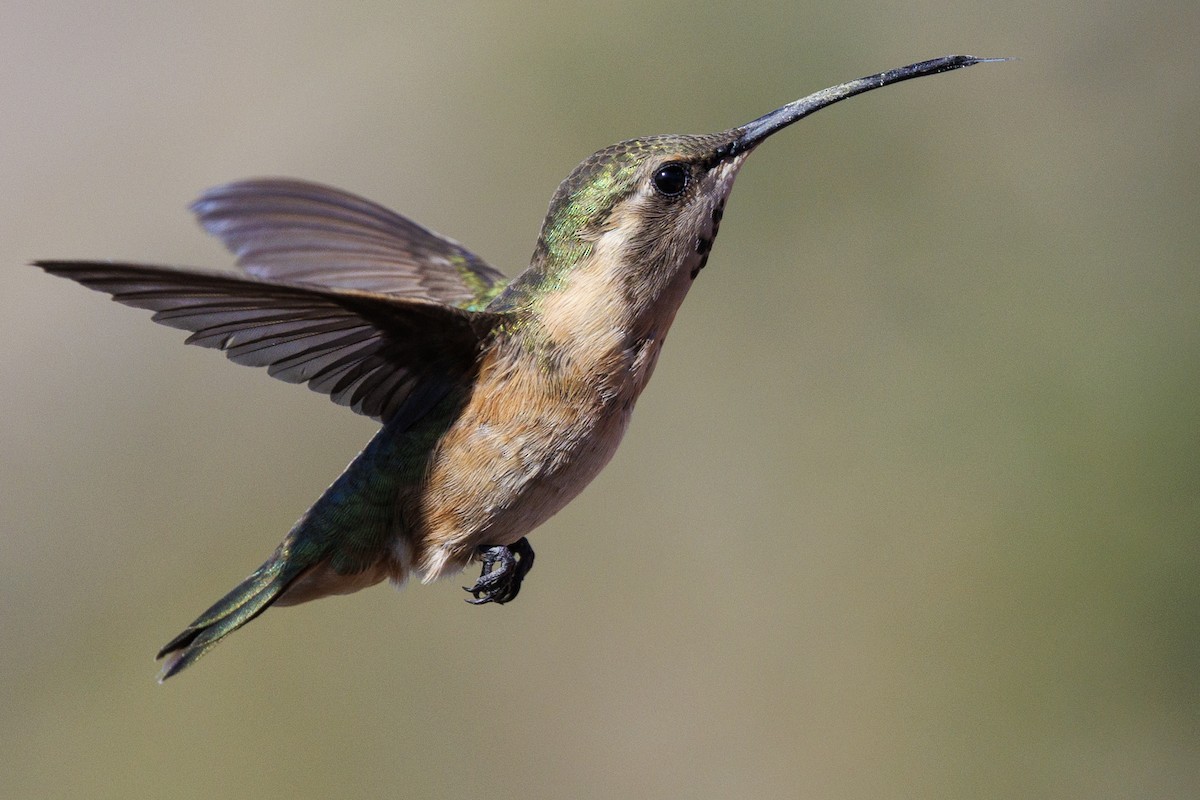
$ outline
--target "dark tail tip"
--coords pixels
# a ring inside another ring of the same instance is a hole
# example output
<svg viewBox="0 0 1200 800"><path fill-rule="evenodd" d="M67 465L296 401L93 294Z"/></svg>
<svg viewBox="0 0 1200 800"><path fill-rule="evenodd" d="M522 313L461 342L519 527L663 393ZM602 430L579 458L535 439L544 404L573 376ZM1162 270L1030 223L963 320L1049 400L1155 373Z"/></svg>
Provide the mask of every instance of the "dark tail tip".
<svg viewBox="0 0 1200 800"><path fill-rule="evenodd" d="M156 658L165 660L157 680L161 683L189 666L213 647L223 638L254 619L278 599L288 584L280 575L280 566L272 561L265 564L209 609L159 651Z"/></svg>

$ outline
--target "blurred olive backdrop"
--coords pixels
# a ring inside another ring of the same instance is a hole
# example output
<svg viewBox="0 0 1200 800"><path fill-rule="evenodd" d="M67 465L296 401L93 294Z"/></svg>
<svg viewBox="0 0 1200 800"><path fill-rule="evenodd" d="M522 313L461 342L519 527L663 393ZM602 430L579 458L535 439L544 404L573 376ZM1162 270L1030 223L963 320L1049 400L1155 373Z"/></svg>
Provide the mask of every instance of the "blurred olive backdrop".
<svg viewBox="0 0 1200 800"><path fill-rule="evenodd" d="M1200 272L1200 12L1194 2L810 3L549 5L409 3L13 3L0 13L0 797L569 797L1074 798L1195 796L1200 789ZM167 686L153 684L155 649L258 564L371 434L373 425L317 395L182 343L183 334L23 264L36 257L99 257L220 267L232 260L192 223L184 207L202 188L244 176L285 175L325 181L377 200L461 241L512 275L524 267L555 184L592 150L632 135L725 129L830 83L953 51L1022 59L904 84L836 106L772 139L743 169L711 261L684 306L622 450L588 492L533 536L539 564L517 604L472 609L455 581L397 592L387 587L266 614Z"/></svg>

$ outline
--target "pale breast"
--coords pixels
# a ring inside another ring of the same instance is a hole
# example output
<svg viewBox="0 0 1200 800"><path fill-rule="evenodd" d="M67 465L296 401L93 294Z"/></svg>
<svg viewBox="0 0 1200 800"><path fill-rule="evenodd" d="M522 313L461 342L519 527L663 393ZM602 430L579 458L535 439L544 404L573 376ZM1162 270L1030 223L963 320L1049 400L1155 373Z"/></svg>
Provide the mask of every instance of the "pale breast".
<svg viewBox="0 0 1200 800"><path fill-rule="evenodd" d="M630 297L626 281L625 230L619 226L595 241L589 261L574 268L562 286L537 298L530 310L536 329L505 338L485 360L466 408L438 445L422 495L416 567L426 581L467 564L478 546L509 545L552 516L582 491L612 457L627 428L634 404L651 375L664 337L691 279L681 270L654 298Z"/></svg>
<svg viewBox="0 0 1200 800"><path fill-rule="evenodd" d="M524 362L523 356L495 357L484 365L469 403L438 446L422 493L416 567L425 582L467 565L478 546L510 545L558 512L583 489L611 459L627 428L634 403L653 367L661 342L651 338L621 352L602 370L581 370L577 364L551 370Z"/></svg>

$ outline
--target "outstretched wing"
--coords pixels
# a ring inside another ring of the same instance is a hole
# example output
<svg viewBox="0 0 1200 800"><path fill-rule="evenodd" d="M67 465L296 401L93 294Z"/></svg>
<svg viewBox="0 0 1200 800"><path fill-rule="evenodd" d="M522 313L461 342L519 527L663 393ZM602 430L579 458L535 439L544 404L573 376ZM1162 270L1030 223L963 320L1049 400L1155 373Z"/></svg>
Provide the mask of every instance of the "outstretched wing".
<svg viewBox="0 0 1200 800"><path fill-rule="evenodd" d="M412 412L437 400L451 383L466 376L475 365L482 338L494 323L494 314L463 311L436 302L341 289L268 282L234 275L119 263L60 261L39 261L34 264L51 274L69 278L127 305L154 310L154 321L193 332L186 343L221 349L235 363L267 367L271 376L293 383L303 383L362 414L387 422L402 407Z"/></svg>
<svg viewBox="0 0 1200 800"><path fill-rule="evenodd" d="M352 194L318 184L289 179L258 179L232 183L206 191L191 207L205 229L222 240L248 274L267 280L297 282L432 300L464 308L480 309L503 288L506 278L467 249L382 206Z"/></svg>

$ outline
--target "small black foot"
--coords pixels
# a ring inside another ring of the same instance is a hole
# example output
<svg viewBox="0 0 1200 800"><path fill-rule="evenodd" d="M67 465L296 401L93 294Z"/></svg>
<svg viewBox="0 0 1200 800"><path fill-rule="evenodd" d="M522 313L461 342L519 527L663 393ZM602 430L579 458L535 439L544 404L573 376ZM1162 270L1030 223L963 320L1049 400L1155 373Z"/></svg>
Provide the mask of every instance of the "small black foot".
<svg viewBox="0 0 1200 800"><path fill-rule="evenodd" d="M462 587L474 596L466 602L479 605L491 602L502 604L512 601L518 595L523 580L531 569L534 561L534 552L526 538L522 538L510 546L479 547L478 554L482 562L482 570L478 581L471 587Z"/></svg>

